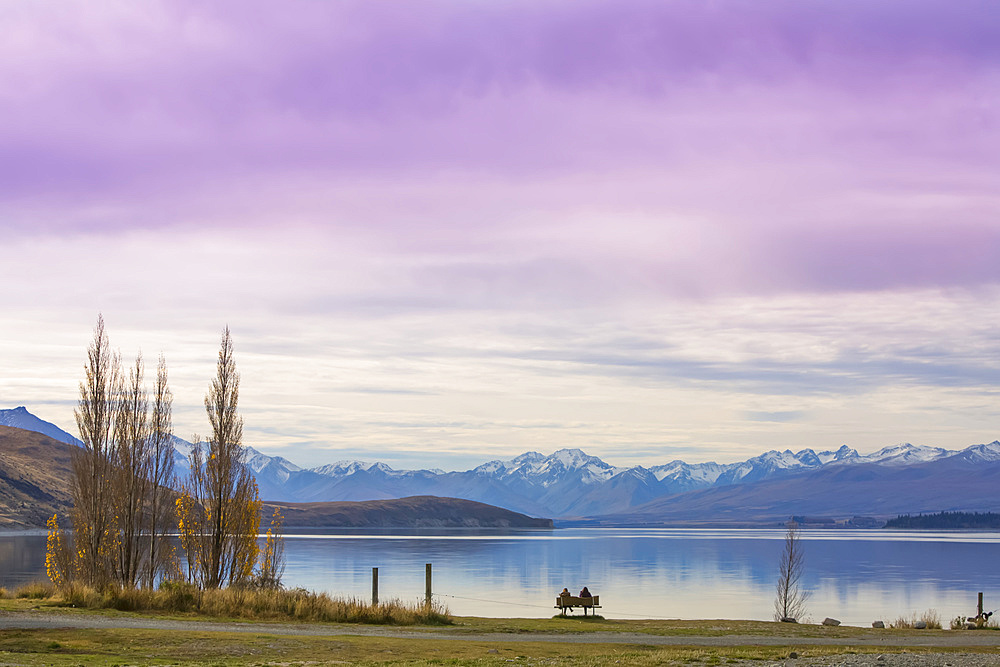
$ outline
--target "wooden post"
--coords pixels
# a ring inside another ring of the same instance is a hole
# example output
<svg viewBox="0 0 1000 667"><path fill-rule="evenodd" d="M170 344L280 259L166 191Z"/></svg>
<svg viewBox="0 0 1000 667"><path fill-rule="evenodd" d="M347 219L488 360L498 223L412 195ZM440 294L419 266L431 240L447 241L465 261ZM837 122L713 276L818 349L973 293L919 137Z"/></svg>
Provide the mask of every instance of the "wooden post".
<svg viewBox="0 0 1000 667"><path fill-rule="evenodd" d="M431 606L432 590L432 566L430 562L425 565L425 601L428 606Z"/></svg>
<svg viewBox="0 0 1000 667"><path fill-rule="evenodd" d="M977 618L982 619L984 614L983 601L983 592L978 592L978 614Z"/></svg>
<svg viewBox="0 0 1000 667"><path fill-rule="evenodd" d="M378 567L372 567L372 606L376 606L379 604L378 591Z"/></svg>

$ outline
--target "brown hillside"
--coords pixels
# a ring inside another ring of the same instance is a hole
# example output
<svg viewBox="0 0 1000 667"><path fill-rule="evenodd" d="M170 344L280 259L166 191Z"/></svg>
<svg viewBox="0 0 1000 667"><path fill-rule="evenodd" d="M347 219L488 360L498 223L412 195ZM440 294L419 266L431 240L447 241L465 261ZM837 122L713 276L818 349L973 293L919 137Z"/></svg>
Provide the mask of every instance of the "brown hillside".
<svg viewBox="0 0 1000 667"><path fill-rule="evenodd" d="M44 527L46 520L57 512L63 517L70 505L69 483L71 475L71 453L73 446L60 442L40 433L0 425L0 528Z"/></svg>
<svg viewBox="0 0 1000 667"><path fill-rule="evenodd" d="M553 528L552 520L535 518L483 503L461 499L430 496L413 496L408 498L354 502L320 502L308 503L264 502L264 525L275 507L279 508L285 518L285 525L291 527L383 527L387 528L414 527Z"/></svg>

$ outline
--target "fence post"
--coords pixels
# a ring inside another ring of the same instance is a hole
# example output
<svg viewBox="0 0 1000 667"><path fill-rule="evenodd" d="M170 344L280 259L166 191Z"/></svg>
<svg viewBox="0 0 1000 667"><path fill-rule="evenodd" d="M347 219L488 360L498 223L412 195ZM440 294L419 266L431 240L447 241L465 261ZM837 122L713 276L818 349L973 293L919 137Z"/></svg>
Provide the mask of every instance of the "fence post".
<svg viewBox="0 0 1000 667"><path fill-rule="evenodd" d="M983 592L978 592L978 614L977 618L981 619L984 613L983 600Z"/></svg>
<svg viewBox="0 0 1000 667"><path fill-rule="evenodd" d="M378 567L372 567L372 606L376 606L379 604L378 591Z"/></svg>
<svg viewBox="0 0 1000 667"><path fill-rule="evenodd" d="M430 562L425 565L425 602L427 606L431 606L432 592L432 566Z"/></svg>

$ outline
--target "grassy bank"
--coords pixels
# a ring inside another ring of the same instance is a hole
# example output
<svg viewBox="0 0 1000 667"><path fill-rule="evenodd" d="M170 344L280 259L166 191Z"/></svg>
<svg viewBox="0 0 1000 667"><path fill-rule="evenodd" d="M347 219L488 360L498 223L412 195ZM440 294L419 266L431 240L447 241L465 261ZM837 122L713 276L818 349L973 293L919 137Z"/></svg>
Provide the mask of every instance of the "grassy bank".
<svg viewBox="0 0 1000 667"><path fill-rule="evenodd" d="M659 647L639 644L561 643L531 641L530 637L515 641L455 641L433 638L397 638L336 635L321 637L215 632L181 632L161 630L112 629L0 630L0 662L5 664L40 665L110 665L133 664L214 665L270 664L293 665L337 664L438 666L443 665L615 665L619 667L650 667L654 665L763 665L787 659L794 650L803 664L812 659L848 654L891 653L894 649L820 646ZM928 652L921 648L909 652Z"/></svg>
<svg viewBox="0 0 1000 667"><path fill-rule="evenodd" d="M786 661L794 651L799 665L830 664L834 656L907 652L949 654L995 651L988 647L955 649L907 646L905 639L923 631L880 631L885 643L878 646L850 646L851 640L870 636L874 631L862 628L792 627L787 624L741 621L606 621L580 623L573 619L494 619L455 617L454 625L411 629L381 628L379 636L365 635L364 627L337 625L305 627L297 623L249 625L232 626L219 619L206 619L183 629L114 627L115 621L134 616L130 613L65 607L53 599L23 598L0 600L0 664L35 665L112 665L135 664L209 665L301 665L332 664L437 666L442 665L520 665L648 667L654 665L724 665L748 667ZM2 618L29 618L48 613L78 621L99 614L88 627L5 628ZM693 645L699 638L729 635L747 635L745 646ZM602 643L599 637L587 638L586 634L607 631L633 634L628 643ZM641 635L675 635L680 641L674 646L653 645ZM773 646L752 646L756 635L790 640ZM843 637L843 644L817 645L809 637ZM172 617L193 620L189 614L168 614ZM171 622L160 614L138 614Z"/></svg>
<svg viewBox="0 0 1000 667"><path fill-rule="evenodd" d="M93 665L150 664L199 665L275 664L444 665L615 665L619 667L645 667L653 665L728 665L742 667L786 661L794 651L801 665L828 664L832 656L900 652L949 654L996 651L991 647L947 648L909 645L906 638L953 635L949 631L855 628L724 620L633 620L562 618L534 619L449 618L450 624L419 628L366 630L363 626L282 624L287 620L375 623L426 623L410 613L394 621L349 609L371 606L304 592L220 591L203 593L199 603L193 589L167 588L156 593L110 595L79 588L60 594L49 587L40 585L3 593L6 599L0 600L0 664ZM174 628L122 627L115 624L138 616L174 624ZM17 629L11 620L47 617L52 626L41 629ZM628 633L626 643L604 643L602 632ZM653 645L653 636L674 636L678 645ZM726 637L745 636L743 645L727 646ZM759 636L779 640L772 646L757 646ZM59 627L61 617L69 626L84 620L85 627ZM878 645L852 646L878 637ZM172 619L188 620L181 629ZM829 646L820 643L832 639L843 639ZM251 622L229 625L229 619ZM424 605L415 605L408 612L419 611ZM718 636L719 643L703 641ZM256 626L254 620L269 621Z"/></svg>
<svg viewBox="0 0 1000 667"><path fill-rule="evenodd" d="M75 584L60 588L44 583L34 583L8 592L0 588L0 598L44 600L52 605L89 609L112 609L121 611L195 614L217 618L278 621L282 620L389 625L445 625L453 622L447 610L438 605L408 604L392 600L375 605L353 598L337 598L301 589L284 590L232 589L201 590L188 584L167 584L158 589L122 590L114 589L102 591L85 585Z"/></svg>

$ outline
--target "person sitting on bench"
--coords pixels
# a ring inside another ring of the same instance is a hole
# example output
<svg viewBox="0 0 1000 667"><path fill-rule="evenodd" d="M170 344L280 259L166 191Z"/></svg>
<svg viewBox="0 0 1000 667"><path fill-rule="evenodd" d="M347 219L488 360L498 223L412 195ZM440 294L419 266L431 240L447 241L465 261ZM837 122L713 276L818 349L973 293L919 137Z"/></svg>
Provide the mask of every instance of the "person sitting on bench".
<svg viewBox="0 0 1000 667"><path fill-rule="evenodd" d="M589 591L588 587L585 586L581 591L579 597L584 598L591 598L593 597L591 593Z"/></svg>

